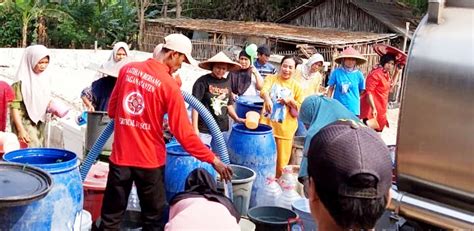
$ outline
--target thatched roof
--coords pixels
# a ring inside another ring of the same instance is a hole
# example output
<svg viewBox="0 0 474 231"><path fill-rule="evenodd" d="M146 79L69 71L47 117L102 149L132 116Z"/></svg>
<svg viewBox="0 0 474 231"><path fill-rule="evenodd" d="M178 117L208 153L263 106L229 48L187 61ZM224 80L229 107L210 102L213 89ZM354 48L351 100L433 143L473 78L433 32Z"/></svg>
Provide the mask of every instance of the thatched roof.
<svg viewBox="0 0 474 231"><path fill-rule="evenodd" d="M204 20L192 19L155 19L146 21L150 23L156 23L178 29L182 29L232 35L250 36L261 37L292 43L303 43L327 46L331 46L377 42L378 41L385 40L397 37L397 34L382 34L367 32L359 32L345 31L333 29L292 26L293 25L259 22L227 21L208 19Z"/></svg>

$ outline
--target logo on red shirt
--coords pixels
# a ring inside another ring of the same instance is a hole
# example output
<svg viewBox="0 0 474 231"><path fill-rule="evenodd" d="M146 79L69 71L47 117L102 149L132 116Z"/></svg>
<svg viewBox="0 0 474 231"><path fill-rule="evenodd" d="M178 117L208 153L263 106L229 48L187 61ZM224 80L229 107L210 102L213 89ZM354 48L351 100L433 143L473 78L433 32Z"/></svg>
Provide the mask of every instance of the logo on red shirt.
<svg viewBox="0 0 474 231"><path fill-rule="evenodd" d="M123 106L125 111L133 115L140 115L143 111L145 107L144 100L143 96L138 92L130 92L125 98L123 102Z"/></svg>

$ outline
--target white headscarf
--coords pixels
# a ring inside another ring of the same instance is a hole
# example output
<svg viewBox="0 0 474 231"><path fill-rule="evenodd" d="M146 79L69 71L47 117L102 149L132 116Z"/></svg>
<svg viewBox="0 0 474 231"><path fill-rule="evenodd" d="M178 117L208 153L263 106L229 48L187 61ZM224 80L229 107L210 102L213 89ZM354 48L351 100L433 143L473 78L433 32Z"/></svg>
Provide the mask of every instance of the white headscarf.
<svg viewBox="0 0 474 231"><path fill-rule="evenodd" d="M108 60L109 61L117 62L115 61L115 57L119 49L122 48L126 51L125 52L127 55L128 56L130 55L129 50L129 49L128 45L124 42L117 42L114 46L111 54Z"/></svg>
<svg viewBox="0 0 474 231"><path fill-rule="evenodd" d="M29 117L35 124L39 121L45 121L45 117L48 105L51 99L50 78L48 72L48 68L44 71L38 74L36 74L33 70L40 60L47 56L50 57L50 53L46 47L42 45L33 45L26 48L22 57L16 77L17 81L21 81L21 90L24 104L25 104Z"/></svg>
<svg viewBox="0 0 474 231"><path fill-rule="evenodd" d="M302 67L302 75L305 79L309 79L310 78L312 73L310 73L312 65L318 62L320 62L324 63L324 59L322 55L318 53L315 54L314 53Z"/></svg>
<svg viewBox="0 0 474 231"><path fill-rule="evenodd" d="M117 42L114 46L112 52L107 61L100 66L100 68L109 69L113 69L116 65L115 57L119 49L122 48L124 49L126 54L128 58L130 54L129 52L129 48L128 45L124 42ZM103 74L98 74L98 76L96 76L96 79L98 79L104 76Z"/></svg>

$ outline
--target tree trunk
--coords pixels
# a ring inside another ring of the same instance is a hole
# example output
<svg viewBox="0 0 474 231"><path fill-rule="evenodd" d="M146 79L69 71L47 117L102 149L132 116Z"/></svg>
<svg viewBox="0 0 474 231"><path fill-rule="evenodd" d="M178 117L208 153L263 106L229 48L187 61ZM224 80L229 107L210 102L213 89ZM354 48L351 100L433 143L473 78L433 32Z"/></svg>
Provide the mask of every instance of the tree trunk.
<svg viewBox="0 0 474 231"><path fill-rule="evenodd" d="M138 44L139 50L143 50L143 41L144 29L145 23L144 19L145 11L143 3L140 7L139 25L139 29Z"/></svg>
<svg viewBox="0 0 474 231"><path fill-rule="evenodd" d="M46 46L47 45L47 41L48 37L47 32L46 21L44 17L42 16L40 16L38 20L39 23L38 24L37 30L38 36L38 43Z"/></svg>
<svg viewBox="0 0 474 231"><path fill-rule="evenodd" d="M22 31L22 46L24 49L27 45L27 32L28 24L27 22L23 22Z"/></svg>
<svg viewBox="0 0 474 231"><path fill-rule="evenodd" d="M176 0L176 18L180 18L181 17L181 13L182 9L181 4L182 3L181 0Z"/></svg>
<svg viewBox="0 0 474 231"><path fill-rule="evenodd" d="M168 0L163 0L162 15L165 19L167 17L168 5Z"/></svg>

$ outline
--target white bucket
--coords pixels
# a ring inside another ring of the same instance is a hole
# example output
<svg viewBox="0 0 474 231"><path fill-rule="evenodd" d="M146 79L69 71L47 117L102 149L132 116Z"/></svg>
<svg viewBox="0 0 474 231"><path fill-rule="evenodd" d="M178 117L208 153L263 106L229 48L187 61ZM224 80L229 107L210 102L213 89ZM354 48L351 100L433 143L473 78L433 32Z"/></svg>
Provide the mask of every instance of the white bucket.
<svg viewBox="0 0 474 231"><path fill-rule="evenodd" d="M245 218L241 218L239 224L241 231L255 231L256 227L256 225L251 221Z"/></svg>
<svg viewBox="0 0 474 231"><path fill-rule="evenodd" d="M82 211L76 218L74 226L74 231L90 231L92 228L92 218L90 213L86 210L82 210Z"/></svg>

